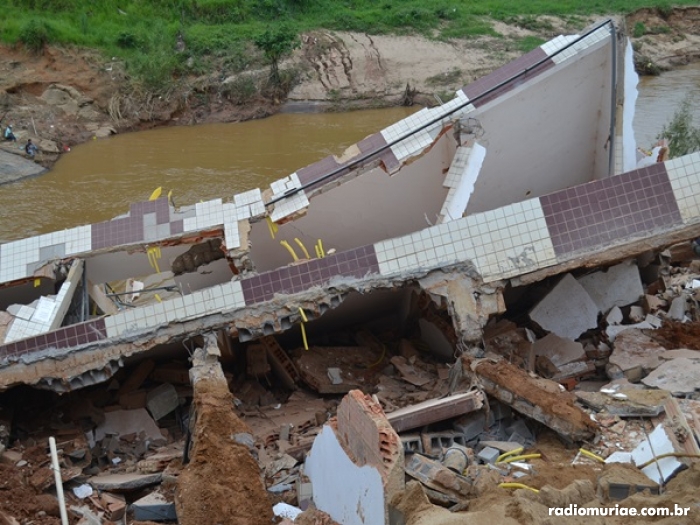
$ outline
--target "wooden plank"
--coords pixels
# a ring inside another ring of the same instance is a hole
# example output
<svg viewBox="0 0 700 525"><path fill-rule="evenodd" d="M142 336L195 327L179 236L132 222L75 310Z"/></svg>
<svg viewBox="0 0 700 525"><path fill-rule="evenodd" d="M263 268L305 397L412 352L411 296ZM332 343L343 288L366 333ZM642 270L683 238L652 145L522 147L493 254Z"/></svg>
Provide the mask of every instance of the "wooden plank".
<svg viewBox="0 0 700 525"><path fill-rule="evenodd" d="M470 392L457 394L440 399L429 400L424 402L402 408L386 415L388 420L397 433L448 419L481 409L484 401L482 392L476 391Z"/></svg>

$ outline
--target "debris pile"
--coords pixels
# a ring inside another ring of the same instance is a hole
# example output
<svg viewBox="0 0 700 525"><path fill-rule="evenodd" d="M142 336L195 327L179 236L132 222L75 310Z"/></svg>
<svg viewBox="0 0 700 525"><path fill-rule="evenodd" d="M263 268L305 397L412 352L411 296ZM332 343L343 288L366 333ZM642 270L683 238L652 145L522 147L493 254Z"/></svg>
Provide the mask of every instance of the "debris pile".
<svg viewBox="0 0 700 525"><path fill-rule="evenodd" d="M60 397L35 390L11 390L0 401L0 517L10 523L58 524L59 510L48 451L48 436L57 438L68 512L73 524L151 521L193 523L269 523L275 514L282 523L353 523L362 515L378 522L471 523L452 519L539 522L547 505L634 506L690 501L679 479L700 480L700 382L700 310L696 299L700 284L700 264L678 246L660 254L579 275L569 274L505 292L507 311L484 326L482 346L464 347L451 324L449 305L417 288L409 288L410 306L404 312L326 331L310 331L307 349L294 336L268 336L245 343L208 336L199 339L188 360L147 358L124 368L110 382ZM347 487L362 487L362 498Z"/></svg>

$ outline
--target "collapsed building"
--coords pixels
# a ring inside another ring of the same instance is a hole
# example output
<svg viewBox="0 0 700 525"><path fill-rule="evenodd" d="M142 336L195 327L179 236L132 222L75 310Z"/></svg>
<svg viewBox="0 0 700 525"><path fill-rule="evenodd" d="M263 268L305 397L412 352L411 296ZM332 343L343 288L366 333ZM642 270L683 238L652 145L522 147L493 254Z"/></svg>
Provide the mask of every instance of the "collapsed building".
<svg viewBox="0 0 700 525"><path fill-rule="evenodd" d="M404 469L417 480L434 466L403 455L436 447L469 444L463 433L438 433L428 440L402 433L491 407L507 407L572 442L592 439L600 428L571 393L541 382L535 372L569 388L596 368L581 349L570 345L605 318L610 325L629 327L609 316L645 296L639 276L642 259L651 267L665 248L699 236L700 204L692 191L700 175L700 153L665 161L662 151L642 158L632 132L636 83L631 47L608 20L577 35L560 36L460 90L450 102L423 109L350 147L340 156L330 156L273 183L270 187L180 208L158 189L148 201L133 203L126 214L115 219L6 243L0 247L0 388L10 392L24 386L62 394L108 384L124 410L146 406L155 420L171 412L184 395L172 383L192 384L196 406L199 371L182 365L203 348L219 362L290 393L303 383L324 396L350 393L337 407L337 416L296 450L310 453L307 471L315 504L341 524L397 522L390 500L405 490ZM413 388L429 384L433 389L392 395L382 371L389 363ZM462 479L452 479L448 486L433 487L451 506L463 503ZM188 523L205 522L207 510L188 507L186 491L179 490L178 515L190 514ZM507 316L524 306L538 330L515 330ZM343 481L336 487L324 469L341 469L360 491L349 493ZM316 424L326 423L325 410L297 391L288 399L320 409ZM153 373L159 362L158 390L147 392L139 388ZM527 441L527 430L513 418L510 434ZM196 440L196 424L208 424L193 413L185 422ZM435 378L420 370L420 357L434 363ZM205 447L184 446L197 465ZM587 354L607 358L605 344L597 344ZM236 378L206 369L206 373L232 384ZM239 446L249 446L244 428L236 432ZM275 439L289 440L283 435L286 423L275 426ZM640 316L639 328L649 328L655 320ZM387 331L398 344L392 349L383 336ZM129 428L138 435L145 422ZM310 416L301 407L300 424ZM357 392L369 383L375 391Z"/></svg>

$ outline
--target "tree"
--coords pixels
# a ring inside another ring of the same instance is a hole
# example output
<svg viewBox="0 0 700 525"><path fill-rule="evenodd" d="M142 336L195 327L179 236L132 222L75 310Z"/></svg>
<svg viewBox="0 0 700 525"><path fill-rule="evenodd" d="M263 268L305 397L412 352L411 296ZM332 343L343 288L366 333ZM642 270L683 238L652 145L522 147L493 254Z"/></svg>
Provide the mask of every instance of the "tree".
<svg viewBox="0 0 700 525"><path fill-rule="evenodd" d="M693 126L692 104L690 96L686 96L679 106L670 122L662 128L661 133L656 137L660 139L667 139L669 142L669 149L670 157L674 158L688 154L700 150L700 129Z"/></svg>
<svg viewBox="0 0 700 525"><path fill-rule="evenodd" d="M279 63L282 58L290 54L296 48L300 46L299 38L296 32L287 25L282 24L276 28L267 30L257 35L254 39L254 43L263 53L266 59L271 64L270 79L272 86L279 87L281 83L279 71Z"/></svg>

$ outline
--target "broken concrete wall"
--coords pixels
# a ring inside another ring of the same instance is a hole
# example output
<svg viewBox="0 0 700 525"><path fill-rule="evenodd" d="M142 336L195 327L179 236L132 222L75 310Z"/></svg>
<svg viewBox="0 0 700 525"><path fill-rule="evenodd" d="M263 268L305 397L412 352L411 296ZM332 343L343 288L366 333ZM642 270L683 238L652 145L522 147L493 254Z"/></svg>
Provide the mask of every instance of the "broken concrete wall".
<svg viewBox="0 0 700 525"><path fill-rule="evenodd" d="M467 207L486 155L486 149L477 142L474 142L470 145L462 146L458 148L443 185L449 189L447 197L441 210L438 222L448 222L462 217Z"/></svg>
<svg viewBox="0 0 700 525"><path fill-rule="evenodd" d="M389 503L392 497L405 489L404 472L404 450L398 434L394 431L383 412L381 406L359 390L353 390L346 395L339 406L335 424L326 425L314 443L306 463L305 473L311 480L313 487L313 498L317 508L329 514L335 520L344 525L363 525L369 523L388 523Z"/></svg>
<svg viewBox="0 0 700 525"><path fill-rule="evenodd" d="M488 151L467 209L468 214L486 211L608 176L607 148L600 147L600 137L606 137L610 134L611 104L611 42L608 27L603 27L595 33L605 38L572 58L556 57L554 66L526 83L499 97L498 102L481 105L468 116L479 122L480 142L488 147ZM562 122L575 122L577 125L562 125Z"/></svg>
<svg viewBox="0 0 700 525"><path fill-rule="evenodd" d="M279 244L281 240L287 240L300 257L305 257L294 240L299 237L313 258L316 241L321 238L325 250L335 248L338 252L422 229L427 225L426 218L433 224L447 195L447 189L427 173L441 173L442 169L448 167L455 151L455 141L449 133L439 138L425 154L390 177L382 168L374 168L328 191L314 197L306 215L286 225L280 225L278 233L272 238L264 221L253 224L251 234L251 255L257 271L265 271L289 264L291 260L289 253Z"/></svg>

